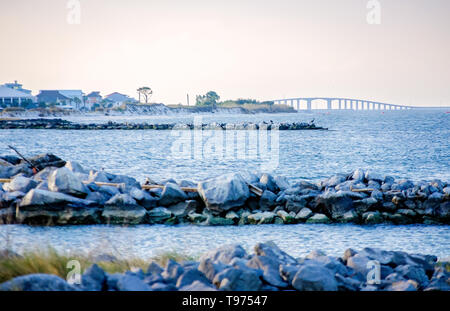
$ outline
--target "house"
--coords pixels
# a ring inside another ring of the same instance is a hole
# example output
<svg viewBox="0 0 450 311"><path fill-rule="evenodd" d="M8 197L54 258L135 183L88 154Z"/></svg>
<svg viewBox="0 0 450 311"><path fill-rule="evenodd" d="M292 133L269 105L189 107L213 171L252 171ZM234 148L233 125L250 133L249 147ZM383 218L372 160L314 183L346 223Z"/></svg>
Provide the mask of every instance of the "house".
<svg viewBox="0 0 450 311"><path fill-rule="evenodd" d="M90 106L86 107L86 103L84 101L84 93L80 90L58 90L59 93L70 99L70 102L67 104L73 107L72 108L79 110L85 108L90 110Z"/></svg>
<svg viewBox="0 0 450 311"><path fill-rule="evenodd" d="M31 95L31 90L24 89L22 88L22 84L19 84L16 79L14 82L15 83L5 83L4 86L21 92L24 93Z"/></svg>
<svg viewBox="0 0 450 311"><path fill-rule="evenodd" d="M57 90L41 90L39 94L37 95L37 99L38 103L53 104L54 104L65 107L69 105L70 106L71 99L69 97L65 96L62 94Z"/></svg>
<svg viewBox="0 0 450 311"><path fill-rule="evenodd" d="M100 104L102 100L102 97L98 91L96 91L89 93L85 98L85 103L92 107L92 105L96 104Z"/></svg>
<svg viewBox="0 0 450 311"><path fill-rule="evenodd" d="M9 107L17 107L32 103L35 101L35 97L28 93L23 92L16 89L11 88L4 85L0 85L0 105L2 108Z"/></svg>
<svg viewBox="0 0 450 311"><path fill-rule="evenodd" d="M132 98L127 95L116 92L115 92L111 94L110 94L105 97L105 100L109 101L112 105L112 107L117 107L123 105L121 104L130 103L136 103L137 101L136 99Z"/></svg>

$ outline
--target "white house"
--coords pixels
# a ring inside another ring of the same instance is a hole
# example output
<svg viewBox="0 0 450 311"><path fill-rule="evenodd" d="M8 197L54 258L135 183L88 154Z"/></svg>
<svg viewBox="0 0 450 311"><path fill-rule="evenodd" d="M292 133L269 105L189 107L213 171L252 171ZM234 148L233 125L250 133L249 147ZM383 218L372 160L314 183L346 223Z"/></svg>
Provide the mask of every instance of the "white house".
<svg viewBox="0 0 450 311"><path fill-rule="evenodd" d="M113 107L117 107L125 103L135 103L138 101L137 100L128 96L127 95L116 92L113 93L108 95L104 98L107 100L111 103Z"/></svg>
<svg viewBox="0 0 450 311"><path fill-rule="evenodd" d="M81 108L85 108L90 109L90 107L86 107L86 103L84 101L84 93L80 90L58 90L59 93L70 99L67 104L71 106L74 109L80 110Z"/></svg>
<svg viewBox="0 0 450 311"><path fill-rule="evenodd" d="M30 94L19 91L3 85L0 85L0 106L3 107L19 106L25 102L30 103L35 102L35 97Z"/></svg>

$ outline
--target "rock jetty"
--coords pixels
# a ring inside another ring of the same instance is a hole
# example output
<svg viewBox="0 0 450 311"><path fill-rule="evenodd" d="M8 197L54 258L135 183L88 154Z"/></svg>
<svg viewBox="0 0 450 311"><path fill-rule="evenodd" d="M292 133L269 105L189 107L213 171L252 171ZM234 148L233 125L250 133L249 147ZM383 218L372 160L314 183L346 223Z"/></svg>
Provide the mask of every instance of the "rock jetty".
<svg viewBox="0 0 450 311"><path fill-rule="evenodd" d="M43 118L39 119L20 119L0 120L0 129L48 129L71 130L171 130L200 129L200 124L197 126L192 123L184 124L171 123L161 124L137 123L119 123L110 121L106 123L91 123L87 124L81 123L76 123L61 119L48 119ZM206 130L260 130L258 129L270 130L274 129L281 130L327 130L327 128L320 127L312 123L297 122L291 123L275 123L271 122L230 124L232 123L214 123L202 124L201 129Z"/></svg>
<svg viewBox="0 0 450 311"><path fill-rule="evenodd" d="M396 224L422 223L427 224L450 224L450 184L441 180L413 181L384 176L370 170L357 169L353 173L336 175L316 183L305 181L291 183L284 177L267 174L231 173L196 183L186 180L176 181L171 179L155 183L149 179L144 186L132 177L113 174L100 170L87 169L72 161L67 162L52 154L44 154L30 158L28 163L14 156L0 156L0 222L5 223L16 223L38 225L117 224L174 224L223 225L315 223Z"/></svg>
<svg viewBox="0 0 450 311"><path fill-rule="evenodd" d="M281 291L289 290L304 291L450 291L449 262L437 262L436 256L419 254L410 254L398 251L386 251L374 248L365 248L360 251L347 248L342 257L327 256L324 252L315 250L303 258L295 258L284 252L273 243L258 243L254 248L254 253L250 254L240 245L225 245L200 257L198 261L189 261L177 262L170 259L164 267L152 261L145 271L141 269L122 273L107 273L100 267L101 262L95 263L85 270L78 282L70 284L65 280L55 275L45 274L33 274L20 276L0 284L0 291L18 290L31 291L166 291ZM374 268L368 263L374 263L378 268Z"/></svg>

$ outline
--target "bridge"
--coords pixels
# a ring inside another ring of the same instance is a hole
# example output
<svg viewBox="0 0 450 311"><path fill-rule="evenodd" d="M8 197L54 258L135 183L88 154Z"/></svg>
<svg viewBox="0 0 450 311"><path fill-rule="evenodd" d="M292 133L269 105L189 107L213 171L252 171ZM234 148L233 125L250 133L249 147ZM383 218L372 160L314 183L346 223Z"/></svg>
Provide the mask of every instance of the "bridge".
<svg viewBox="0 0 450 311"><path fill-rule="evenodd" d="M342 98L318 97L299 97L301 98L296 98L273 100L274 104L283 104L291 107L297 110L314 110L318 109L333 110L403 110L415 108L416 107L390 104L372 101L358 99Z"/></svg>

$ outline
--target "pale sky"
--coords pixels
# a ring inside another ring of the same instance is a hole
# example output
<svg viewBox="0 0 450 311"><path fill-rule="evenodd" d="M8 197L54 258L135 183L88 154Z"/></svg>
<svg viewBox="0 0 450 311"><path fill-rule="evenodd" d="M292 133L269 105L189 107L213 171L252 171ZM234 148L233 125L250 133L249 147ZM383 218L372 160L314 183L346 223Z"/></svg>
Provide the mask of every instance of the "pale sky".
<svg viewBox="0 0 450 311"><path fill-rule="evenodd" d="M367 0L254 0L177 0L79 0L81 7L80 24L68 24L68 0L0 0L0 84L17 80L36 95L40 89L81 89L86 93L99 90L103 96L116 91L137 97L136 88L149 85L154 91L152 101L168 104L186 103L186 93L193 100L195 96L214 89L223 99L250 98L269 100L296 97L323 96L367 99L396 104L424 106L450 106L450 0L381 0L381 25L367 24Z"/></svg>

